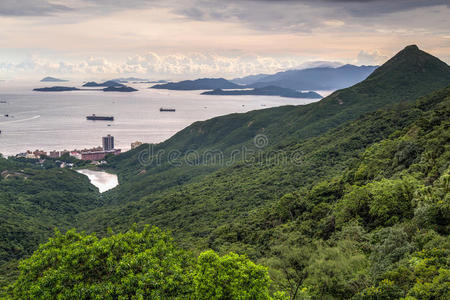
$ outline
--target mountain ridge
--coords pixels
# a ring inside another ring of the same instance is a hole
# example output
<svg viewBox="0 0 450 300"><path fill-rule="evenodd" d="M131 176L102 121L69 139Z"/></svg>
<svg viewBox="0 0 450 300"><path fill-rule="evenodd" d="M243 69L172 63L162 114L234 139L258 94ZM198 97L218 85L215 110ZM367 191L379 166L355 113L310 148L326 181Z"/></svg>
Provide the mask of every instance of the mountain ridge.
<svg viewBox="0 0 450 300"><path fill-rule="evenodd" d="M180 90L203 90L226 89L235 89L244 88L241 86L233 83L223 78L201 78L194 80L185 80L179 82L153 85L151 88L154 89L159 89Z"/></svg>
<svg viewBox="0 0 450 300"><path fill-rule="evenodd" d="M268 74L252 75L241 78L233 79L232 82L248 85L250 87L261 87L269 85L273 85L296 90L334 90L349 87L363 80L375 70L379 66L357 66L349 64L336 67L321 66L294 70L283 71L273 74Z"/></svg>

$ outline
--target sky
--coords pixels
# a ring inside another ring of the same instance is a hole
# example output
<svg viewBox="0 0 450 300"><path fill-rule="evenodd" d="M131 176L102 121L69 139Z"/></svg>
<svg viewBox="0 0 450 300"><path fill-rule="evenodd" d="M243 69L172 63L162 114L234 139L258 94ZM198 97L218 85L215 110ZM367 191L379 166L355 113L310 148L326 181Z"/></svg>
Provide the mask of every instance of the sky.
<svg viewBox="0 0 450 300"><path fill-rule="evenodd" d="M408 44L416 44L422 49L450 64L450 0L223 0L0 0L0 79L38 78L49 75L62 78L87 80L134 76L154 80L167 79L172 80L205 77L220 77L233 78L251 74L268 73L311 66L318 61L349 63L359 65L380 65Z"/></svg>

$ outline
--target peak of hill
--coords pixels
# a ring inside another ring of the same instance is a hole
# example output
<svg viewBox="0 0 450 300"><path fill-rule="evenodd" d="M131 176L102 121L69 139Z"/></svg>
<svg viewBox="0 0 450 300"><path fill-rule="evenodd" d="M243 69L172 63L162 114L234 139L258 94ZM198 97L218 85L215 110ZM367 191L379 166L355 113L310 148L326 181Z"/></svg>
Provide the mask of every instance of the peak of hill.
<svg viewBox="0 0 450 300"><path fill-rule="evenodd" d="M331 102L337 103L343 107L339 110L344 110L345 106L357 105L366 111L408 99L422 96L430 92L447 86L450 82L450 66L436 57L429 54L421 50L415 45L411 45L406 47L373 72L366 80L348 89L337 91L324 100L331 105Z"/></svg>
<svg viewBox="0 0 450 300"><path fill-rule="evenodd" d="M181 82L161 84L152 86L151 88L158 89L181 90L203 90L226 89L238 89L243 87L227 80L223 78L200 78L202 79L179 81Z"/></svg>
<svg viewBox="0 0 450 300"><path fill-rule="evenodd" d="M368 82L376 82L376 84L383 84L388 83L391 88L400 87L406 84L418 89L426 84L439 85L450 82L450 68L446 63L431 55L421 50L415 45L411 45L406 47L371 74L367 79Z"/></svg>

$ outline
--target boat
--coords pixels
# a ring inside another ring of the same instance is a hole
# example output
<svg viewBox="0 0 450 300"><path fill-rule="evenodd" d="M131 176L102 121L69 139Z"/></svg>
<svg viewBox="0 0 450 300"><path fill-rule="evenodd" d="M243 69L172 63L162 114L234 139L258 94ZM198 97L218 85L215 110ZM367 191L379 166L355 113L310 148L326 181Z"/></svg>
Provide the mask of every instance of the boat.
<svg viewBox="0 0 450 300"><path fill-rule="evenodd" d="M114 117L112 116L97 116L94 114L90 116L85 117L87 118L85 119L90 120L97 121L95 120L104 121L114 121Z"/></svg>
<svg viewBox="0 0 450 300"><path fill-rule="evenodd" d="M160 112L175 112L176 111L175 108L160 108Z"/></svg>

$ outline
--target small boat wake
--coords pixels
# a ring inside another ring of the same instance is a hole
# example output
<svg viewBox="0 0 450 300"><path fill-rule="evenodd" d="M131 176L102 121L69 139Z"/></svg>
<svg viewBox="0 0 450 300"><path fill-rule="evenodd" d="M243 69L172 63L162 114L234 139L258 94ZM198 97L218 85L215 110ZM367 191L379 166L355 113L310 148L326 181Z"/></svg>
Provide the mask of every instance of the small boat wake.
<svg viewBox="0 0 450 300"><path fill-rule="evenodd" d="M40 118L42 116L40 115L35 115L35 116L28 118L15 120L11 120L0 122L0 124L3 124L16 123L29 121Z"/></svg>

